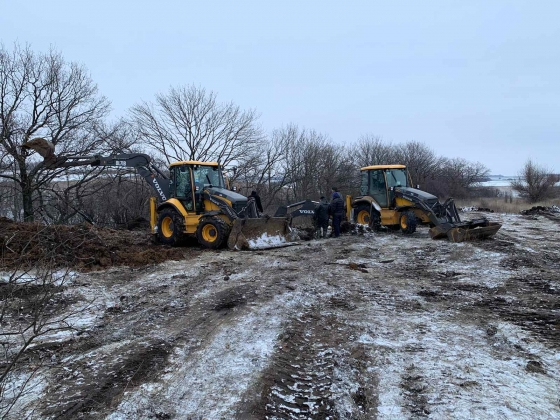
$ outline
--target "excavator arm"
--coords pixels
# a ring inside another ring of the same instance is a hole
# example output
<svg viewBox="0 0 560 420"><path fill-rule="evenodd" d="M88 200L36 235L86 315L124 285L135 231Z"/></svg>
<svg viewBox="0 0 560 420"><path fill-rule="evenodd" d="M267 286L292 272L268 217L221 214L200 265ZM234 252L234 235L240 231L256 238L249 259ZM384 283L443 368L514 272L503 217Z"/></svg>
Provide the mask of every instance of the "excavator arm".
<svg viewBox="0 0 560 420"><path fill-rule="evenodd" d="M40 154L44 159L44 164L47 169L67 168L85 166L99 167L101 166L125 168L134 168L152 187L157 192L159 200L166 201L169 197L169 178L154 165L148 155L139 153L123 154L118 154L107 156L96 155L84 156L57 156L54 152L54 146L49 142L41 138L36 138L23 144L22 148L32 149Z"/></svg>

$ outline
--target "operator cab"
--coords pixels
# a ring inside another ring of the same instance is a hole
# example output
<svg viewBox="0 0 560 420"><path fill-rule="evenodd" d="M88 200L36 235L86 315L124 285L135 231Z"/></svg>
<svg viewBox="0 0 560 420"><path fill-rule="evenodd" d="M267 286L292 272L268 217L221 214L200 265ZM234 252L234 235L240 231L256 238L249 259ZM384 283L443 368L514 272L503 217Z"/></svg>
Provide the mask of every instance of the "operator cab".
<svg viewBox="0 0 560 420"><path fill-rule="evenodd" d="M206 188L225 188L225 184L221 168L217 162L182 161L170 164L170 191L171 197L175 197L183 202L186 210L199 212L202 211L202 198L201 193Z"/></svg>
<svg viewBox="0 0 560 420"><path fill-rule="evenodd" d="M388 208L392 202L394 197L393 188L407 187L411 187L410 177L405 165L375 165L361 168L361 182L360 195L373 197L382 208Z"/></svg>

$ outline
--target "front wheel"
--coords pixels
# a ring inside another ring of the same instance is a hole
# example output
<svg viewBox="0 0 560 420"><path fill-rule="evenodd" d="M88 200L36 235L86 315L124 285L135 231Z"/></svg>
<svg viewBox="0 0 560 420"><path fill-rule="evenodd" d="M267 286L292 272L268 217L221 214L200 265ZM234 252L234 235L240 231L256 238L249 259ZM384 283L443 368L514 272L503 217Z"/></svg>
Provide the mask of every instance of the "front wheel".
<svg viewBox="0 0 560 420"><path fill-rule="evenodd" d="M227 240L229 232L229 227L223 219L216 217L203 220L199 223L196 233L197 239L202 246L213 249L220 248Z"/></svg>
<svg viewBox="0 0 560 420"><path fill-rule="evenodd" d="M172 209L164 209L159 215L157 225L157 238L159 242L167 245L174 246L179 245L182 241L184 237L183 230L184 221L182 216Z"/></svg>
<svg viewBox="0 0 560 420"><path fill-rule="evenodd" d="M411 234L415 232L416 230L417 224L417 220L415 215L413 211L406 211L401 214L400 221L400 225L401 231L405 234Z"/></svg>

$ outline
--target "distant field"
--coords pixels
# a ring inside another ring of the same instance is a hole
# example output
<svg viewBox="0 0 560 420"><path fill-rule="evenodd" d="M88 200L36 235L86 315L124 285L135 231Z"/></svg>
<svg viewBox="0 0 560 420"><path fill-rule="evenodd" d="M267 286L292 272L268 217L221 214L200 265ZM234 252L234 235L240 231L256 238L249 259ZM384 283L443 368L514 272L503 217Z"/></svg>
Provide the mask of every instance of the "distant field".
<svg viewBox="0 0 560 420"><path fill-rule="evenodd" d="M512 202L506 202L505 197L497 197L495 198L483 198L461 199L456 200L456 204L458 208L474 206L472 207L489 208L498 213L518 214L521 210L529 209L534 206L543 206L548 207L552 205L560 205L560 199L548 200L536 203L529 204L524 200L514 197Z"/></svg>

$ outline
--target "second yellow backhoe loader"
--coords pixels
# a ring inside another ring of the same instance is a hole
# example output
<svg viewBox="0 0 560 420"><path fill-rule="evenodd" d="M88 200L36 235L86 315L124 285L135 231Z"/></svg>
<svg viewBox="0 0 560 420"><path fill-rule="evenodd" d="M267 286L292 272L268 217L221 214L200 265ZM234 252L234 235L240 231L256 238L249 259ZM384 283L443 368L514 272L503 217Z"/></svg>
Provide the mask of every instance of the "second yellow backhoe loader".
<svg viewBox="0 0 560 420"><path fill-rule="evenodd" d="M188 236L196 237L199 243L205 247L215 249L227 245L231 249L245 249L271 247L285 244L290 229L288 217L259 217L253 200L226 188L221 166L216 162L182 161L169 164L169 177L154 166L149 155L137 153L106 156L56 156L53 144L39 137L22 144L22 147L34 150L44 158L44 164L47 169L65 168L81 166L105 166L133 168L149 183L158 195L150 200L150 220L152 232L162 244L179 245Z"/></svg>
<svg viewBox="0 0 560 420"><path fill-rule="evenodd" d="M492 236L501 228L501 224L490 222L484 218L468 221L461 221L455 205L453 199L447 199L444 203L440 203L437 197L412 186L411 179L405 165L376 165L361 168L361 174L360 197L346 196L346 208L348 220L377 229L384 225L390 229L400 230L407 235L415 232L418 223L427 224L431 226L429 233L433 239L447 238L454 242L459 242Z"/></svg>

